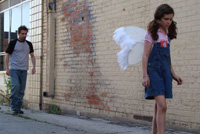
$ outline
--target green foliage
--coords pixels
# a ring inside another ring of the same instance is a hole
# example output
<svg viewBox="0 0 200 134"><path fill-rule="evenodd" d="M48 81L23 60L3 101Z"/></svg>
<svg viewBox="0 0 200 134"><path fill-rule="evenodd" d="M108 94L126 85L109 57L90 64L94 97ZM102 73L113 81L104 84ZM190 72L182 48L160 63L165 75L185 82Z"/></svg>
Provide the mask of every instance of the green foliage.
<svg viewBox="0 0 200 134"><path fill-rule="evenodd" d="M23 105L22 108L28 110L29 108L30 107L26 107L28 106Z"/></svg>
<svg viewBox="0 0 200 134"><path fill-rule="evenodd" d="M61 114L61 112L59 107L55 105L49 105L49 113L56 114Z"/></svg>
<svg viewBox="0 0 200 134"><path fill-rule="evenodd" d="M12 87L11 82L11 81L10 77L8 77L4 76L4 82L6 85L6 89L5 93L6 97L10 97L11 87Z"/></svg>
<svg viewBox="0 0 200 134"><path fill-rule="evenodd" d="M6 90L4 90L0 89L0 103L5 103L10 104L10 100L9 100L11 89L11 82L10 77L8 77L4 76L4 82L6 86Z"/></svg>

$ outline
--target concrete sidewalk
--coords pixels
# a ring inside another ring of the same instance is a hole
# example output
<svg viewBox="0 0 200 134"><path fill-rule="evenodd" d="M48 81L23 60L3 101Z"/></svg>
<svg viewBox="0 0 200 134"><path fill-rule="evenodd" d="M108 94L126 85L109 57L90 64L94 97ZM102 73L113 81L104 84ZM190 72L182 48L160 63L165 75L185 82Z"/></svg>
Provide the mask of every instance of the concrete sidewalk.
<svg viewBox="0 0 200 134"><path fill-rule="evenodd" d="M125 125L115 124L109 121L100 119L93 118L91 119L85 117L69 116L58 115L50 114L40 111L30 110L24 110L25 114L21 115L11 115L11 112L9 107L0 105L1 109L0 110L0 134L151 134L151 127L149 126L142 126L132 125L131 127ZM191 133L171 130L167 130L165 134L193 134Z"/></svg>

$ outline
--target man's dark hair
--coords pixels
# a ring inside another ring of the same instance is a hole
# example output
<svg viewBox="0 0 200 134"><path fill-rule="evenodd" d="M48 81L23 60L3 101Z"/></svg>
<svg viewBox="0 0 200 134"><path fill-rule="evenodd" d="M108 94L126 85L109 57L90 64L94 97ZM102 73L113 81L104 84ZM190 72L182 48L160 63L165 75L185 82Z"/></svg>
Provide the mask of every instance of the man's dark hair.
<svg viewBox="0 0 200 134"><path fill-rule="evenodd" d="M23 25L19 27L18 30L18 34L22 33L21 32L21 30L24 30L28 32L28 28L24 25Z"/></svg>

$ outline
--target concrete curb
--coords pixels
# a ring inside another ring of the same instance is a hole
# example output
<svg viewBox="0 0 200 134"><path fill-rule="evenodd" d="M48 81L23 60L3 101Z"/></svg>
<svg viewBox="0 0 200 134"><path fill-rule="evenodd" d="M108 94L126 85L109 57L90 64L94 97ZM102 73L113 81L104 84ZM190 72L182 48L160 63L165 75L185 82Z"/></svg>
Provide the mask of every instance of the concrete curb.
<svg viewBox="0 0 200 134"><path fill-rule="evenodd" d="M48 123L54 125L67 128L69 129L78 130L84 133L85 134L150 134L151 132L151 127L147 126L136 126L138 125L129 126L117 124L115 124L110 121L105 120L101 119L93 118L90 119L85 117L79 116L61 115L49 114L42 111L30 110L23 110L24 112L24 114L19 116L26 119L31 119L40 122ZM0 111L6 114L11 114L11 112L10 107L0 105L1 108ZM168 130L167 129L166 134L191 134L191 133L176 131L172 130Z"/></svg>

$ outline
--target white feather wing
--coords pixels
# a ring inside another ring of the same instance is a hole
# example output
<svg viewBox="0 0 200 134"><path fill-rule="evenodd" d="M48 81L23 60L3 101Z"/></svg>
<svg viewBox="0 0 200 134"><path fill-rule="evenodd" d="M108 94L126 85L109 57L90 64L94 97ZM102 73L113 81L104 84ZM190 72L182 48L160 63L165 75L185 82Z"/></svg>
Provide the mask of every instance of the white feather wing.
<svg viewBox="0 0 200 134"><path fill-rule="evenodd" d="M113 40L120 46L121 49L122 50L117 53L119 66L120 66L122 70L123 70L127 69L128 65L134 65L138 63L142 60L142 57L144 45L144 37L146 32L144 29L137 27L133 26L129 26L127 27L123 27L116 29L113 36Z"/></svg>

